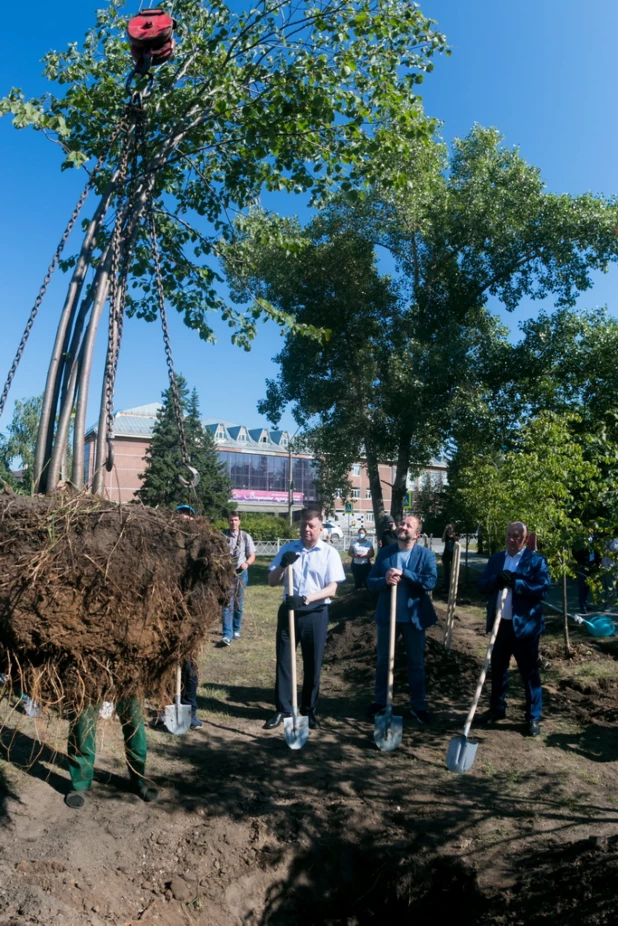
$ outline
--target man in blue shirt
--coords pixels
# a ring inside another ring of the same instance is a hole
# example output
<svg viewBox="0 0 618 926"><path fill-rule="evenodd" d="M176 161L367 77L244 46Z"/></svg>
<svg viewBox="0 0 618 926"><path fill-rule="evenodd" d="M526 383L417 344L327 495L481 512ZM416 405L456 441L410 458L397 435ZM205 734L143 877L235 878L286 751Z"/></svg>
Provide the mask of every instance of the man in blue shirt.
<svg viewBox="0 0 618 926"><path fill-rule="evenodd" d="M506 537L506 551L492 555L478 583L479 590L490 596L487 608L487 633L491 631L495 619L498 597L502 588L508 590L491 659L491 685L490 708L481 719L484 723L498 722L506 717L506 697L508 685L510 658L514 656L524 685L526 702L526 731L529 736L537 736L541 733L542 691L538 661L539 639L545 625L541 603L550 586L549 568L543 557L527 548L527 527L519 520L508 525Z"/></svg>
<svg viewBox="0 0 618 926"><path fill-rule="evenodd" d="M269 568L268 582L271 588L286 582L287 566L293 565L293 594L288 596L285 584L282 604L279 609L276 642L276 655L277 659L275 692L276 712L265 724L265 729L274 729L292 714L291 655L288 610L294 610L296 640L300 642L303 664L303 682L300 706L301 714L308 716L310 729L320 727L316 708L319 692L321 668L328 627L328 605L336 593L337 584L346 581L340 554L335 548L321 540L322 520L320 511L306 509L301 513L300 540L286 543L279 551Z"/></svg>
<svg viewBox="0 0 618 926"><path fill-rule="evenodd" d="M367 580L368 588L380 592L375 618L377 625L377 658L375 692L375 703L370 706L369 715L374 715L385 708L387 694L391 587L397 586L396 622L398 634L403 636L408 666L408 682L411 710L418 723L429 724L431 720L426 701L424 661L425 629L438 621L429 593L435 587L438 575L435 555L417 542L422 529L419 519L408 515L401 520L396 533L397 541L381 549Z"/></svg>

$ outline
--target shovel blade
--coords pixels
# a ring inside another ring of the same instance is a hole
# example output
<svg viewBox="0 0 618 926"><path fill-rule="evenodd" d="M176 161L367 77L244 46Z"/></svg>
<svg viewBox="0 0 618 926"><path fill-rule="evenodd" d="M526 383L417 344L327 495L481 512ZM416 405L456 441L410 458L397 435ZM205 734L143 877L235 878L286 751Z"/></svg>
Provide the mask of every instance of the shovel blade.
<svg viewBox="0 0 618 926"><path fill-rule="evenodd" d="M174 735L181 735L187 732L190 727L191 717L191 709L190 705L184 705L178 702L173 705L166 706L163 717L163 722L167 730Z"/></svg>
<svg viewBox="0 0 618 926"><path fill-rule="evenodd" d="M464 735L451 739L447 752L446 761L448 770L461 774L467 771L473 764L478 747L478 743L468 740Z"/></svg>
<svg viewBox="0 0 618 926"><path fill-rule="evenodd" d="M403 721L402 717L393 715L389 711L376 715L374 731L374 739L377 746L381 751L386 752L394 751L400 744L402 739L403 725Z"/></svg>
<svg viewBox="0 0 618 926"><path fill-rule="evenodd" d="M284 736L286 742L290 749L298 750L302 748L307 742L309 735L308 716L298 715L295 717L284 718Z"/></svg>

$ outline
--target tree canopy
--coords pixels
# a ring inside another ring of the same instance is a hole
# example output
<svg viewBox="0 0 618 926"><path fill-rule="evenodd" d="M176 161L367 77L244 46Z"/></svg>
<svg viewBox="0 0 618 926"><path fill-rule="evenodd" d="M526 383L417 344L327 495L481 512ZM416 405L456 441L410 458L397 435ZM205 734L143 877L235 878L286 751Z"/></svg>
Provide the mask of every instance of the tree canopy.
<svg viewBox="0 0 618 926"><path fill-rule="evenodd" d="M274 420L287 402L292 402L297 420L306 425L308 442L325 461L334 460L341 466L362 457L367 459L376 519L384 509L377 462L396 464L392 509L396 517L401 513L408 473L446 444L457 445L471 423L482 432L484 416L495 424L486 396L497 386L504 387L511 352L504 328L486 306L490 297L498 297L510 311L526 296L537 299L552 295L557 306L568 306L592 283L591 270L605 268L618 258L615 200L589 196L573 197L548 193L538 170L526 163L517 150L506 148L498 131L475 126L466 138L455 141L451 156L437 138L413 141L398 166L407 183L396 187L376 180L368 196L334 196L325 211L306 227L259 211L237 223L239 237L225 250L231 274L237 261L237 299L251 289L303 323L311 319L330 330L329 339L308 344L292 329L279 356L280 378L270 385L263 408ZM391 255L391 277L381 272L377 249L386 249ZM375 174L378 178L383 155L376 153Z"/></svg>

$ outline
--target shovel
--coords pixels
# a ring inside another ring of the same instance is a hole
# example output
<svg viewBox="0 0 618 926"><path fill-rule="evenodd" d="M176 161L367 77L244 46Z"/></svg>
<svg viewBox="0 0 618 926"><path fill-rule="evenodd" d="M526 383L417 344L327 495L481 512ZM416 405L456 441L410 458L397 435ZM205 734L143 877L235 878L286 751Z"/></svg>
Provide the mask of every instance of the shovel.
<svg viewBox="0 0 618 926"><path fill-rule="evenodd" d="M496 614L485 658L471 707L467 717L462 736L452 739L447 750L446 763L449 770L460 774L465 772L473 765L478 746L477 742L469 740L468 737L472 723L478 704L490 662L491 656L501 620L505 601L508 593L508 587L500 592Z"/></svg>
<svg viewBox="0 0 618 926"><path fill-rule="evenodd" d="M291 749L298 750L304 746L308 739L309 734L308 717L299 715L297 704L297 677L296 654L295 623L295 611L291 608L288 612L289 624L289 636L291 652L291 665L292 707L292 716L284 719L284 736L287 744ZM287 570L287 578L288 594L293 596L293 565L288 565Z"/></svg>
<svg viewBox="0 0 618 926"><path fill-rule="evenodd" d="M403 721L401 716L393 716L392 712L396 627L396 610L397 586L392 584L391 589L388 678L387 697L386 709L375 716L374 739L379 749L384 752L394 751L400 744L402 739Z"/></svg>
<svg viewBox="0 0 618 926"><path fill-rule="evenodd" d="M181 666L178 665L176 671L176 688L174 700L174 704L166 706L164 711L163 722L168 731L175 735L181 735L187 732L190 726L191 718L191 706L181 704Z"/></svg>

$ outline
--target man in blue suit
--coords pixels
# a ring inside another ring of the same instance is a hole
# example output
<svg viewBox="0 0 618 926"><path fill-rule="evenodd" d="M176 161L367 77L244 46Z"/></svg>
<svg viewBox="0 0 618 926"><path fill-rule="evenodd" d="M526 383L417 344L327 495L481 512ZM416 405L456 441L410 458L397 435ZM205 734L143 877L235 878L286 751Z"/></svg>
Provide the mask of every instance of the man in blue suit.
<svg viewBox="0 0 618 926"><path fill-rule="evenodd" d="M506 715L506 696L508 687L510 658L514 655L525 690L527 734L534 737L540 734L540 721L542 710L542 692L538 658L539 641L544 625L541 601L545 598L550 584L549 570L544 558L526 547L527 527L521 522L513 522L507 527L506 552L496 553L490 558L478 584L479 591L490 596L487 608L487 632L491 631L494 622L499 594L504 587L508 589L501 620L491 659L492 679L489 709L482 719L486 724L502 720Z"/></svg>
<svg viewBox="0 0 618 926"><path fill-rule="evenodd" d="M375 618L377 625L377 659L375 693L375 703L370 706L369 714L373 716L385 708L387 695L391 587L397 587L397 605L396 612L397 630L403 637L407 657L409 694L412 714L421 724L429 724L430 718L426 701L424 661L425 629L438 621L429 593L437 583L437 568L435 555L417 542L422 527L417 517L409 516L402 519L397 529L397 541L381 549L367 579L367 587L380 592Z"/></svg>

